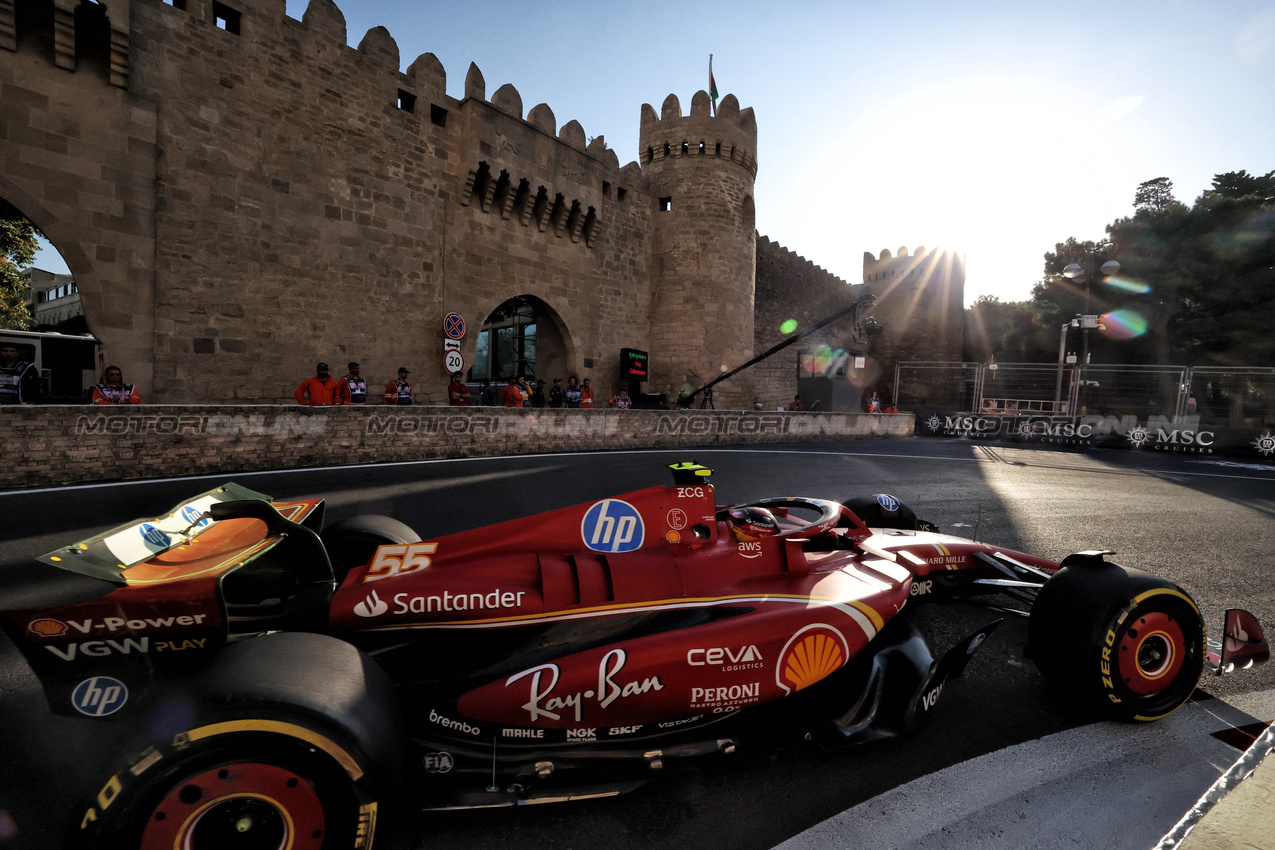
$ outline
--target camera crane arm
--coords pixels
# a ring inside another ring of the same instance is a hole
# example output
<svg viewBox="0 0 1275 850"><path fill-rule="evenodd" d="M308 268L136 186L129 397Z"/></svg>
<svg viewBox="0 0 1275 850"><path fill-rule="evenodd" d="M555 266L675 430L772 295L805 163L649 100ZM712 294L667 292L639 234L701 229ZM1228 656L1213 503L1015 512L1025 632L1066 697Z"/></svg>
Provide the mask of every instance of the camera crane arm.
<svg viewBox="0 0 1275 850"><path fill-rule="evenodd" d="M826 326L843 318L848 315L854 314L853 340L860 344L866 342L869 330L865 325L871 319L864 319L863 312L875 303L875 296L869 293L861 296L850 304L789 337L739 366L724 373L678 400L686 407L697 394L706 393L711 399L711 387L750 367Z"/></svg>

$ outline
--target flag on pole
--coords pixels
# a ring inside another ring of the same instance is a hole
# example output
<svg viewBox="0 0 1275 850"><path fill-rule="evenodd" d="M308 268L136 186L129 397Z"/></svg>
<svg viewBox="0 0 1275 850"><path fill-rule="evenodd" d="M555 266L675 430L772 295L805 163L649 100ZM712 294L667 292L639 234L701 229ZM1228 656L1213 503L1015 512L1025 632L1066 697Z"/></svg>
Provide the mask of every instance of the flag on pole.
<svg viewBox="0 0 1275 850"><path fill-rule="evenodd" d="M712 69L712 60L713 56L711 53L709 66L710 78L709 92L712 103L712 111L714 116L716 116L716 105L718 98L718 93Z"/></svg>

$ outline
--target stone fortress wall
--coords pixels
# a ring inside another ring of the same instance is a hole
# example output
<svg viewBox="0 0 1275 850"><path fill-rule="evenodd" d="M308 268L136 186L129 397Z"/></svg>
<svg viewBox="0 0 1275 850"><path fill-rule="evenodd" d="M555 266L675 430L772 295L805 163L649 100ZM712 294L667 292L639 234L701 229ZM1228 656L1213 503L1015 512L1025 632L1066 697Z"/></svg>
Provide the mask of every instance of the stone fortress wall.
<svg viewBox="0 0 1275 850"><path fill-rule="evenodd" d="M965 255L948 250L931 250L919 245L913 252L902 246L894 254L883 249L878 257L866 251L863 258L863 281L877 297L874 315L886 329L873 343L874 370L879 370L880 376L868 375L867 380L880 386L887 401L884 391L893 388L895 364L901 361L961 361L963 348Z"/></svg>
<svg viewBox="0 0 1275 850"><path fill-rule="evenodd" d="M472 364L477 329L499 305L519 295L538 299L547 318L538 338L541 376L589 375L603 397L617 382L620 347L649 350L653 372L647 391L670 393L711 378L772 343L774 294L783 291L783 310L818 318L845 302L824 271L795 257L767 260L777 246L756 236L753 182L757 170L756 117L727 94L714 118L705 92L694 95L688 115L671 94L659 110L643 105L638 160L622 167L615 152L572 120L561 125L546 103L525 111L516 88L502 84L489 98L483 74L471 63L459 101L446 94L446 71L430 52L406 64L388 30L376 26L351 49L343 14L331 0L312 0L300 22L287 16L284 0L104 0L23 0L0 4L0 83L6 104L0 119L0 193L35 222L69 263L92 331L149 402L289 402L292 388L323 359L340 375L347 359L359 360L368 378L385 380L407 364L423 401L443 401L442 320L453 311L470 325L461 350ZM776 370L730 378L715 394L719 409L791 399L792 387Z"/></svg>

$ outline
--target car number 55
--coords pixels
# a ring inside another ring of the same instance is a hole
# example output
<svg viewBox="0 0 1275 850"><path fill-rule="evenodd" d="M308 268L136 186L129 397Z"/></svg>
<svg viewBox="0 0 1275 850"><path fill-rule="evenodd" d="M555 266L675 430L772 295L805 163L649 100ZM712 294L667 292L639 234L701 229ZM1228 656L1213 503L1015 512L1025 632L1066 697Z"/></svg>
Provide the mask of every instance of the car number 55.
<svg viewBox="0 0 1275 850"><path fill-rule="evenodd" d="M415 543L404 545L386 545L378 547L370 569L363 579L364 583L397 576L407 575L424 569L431 564L430 555L436 552L437 543Z"/></svg>

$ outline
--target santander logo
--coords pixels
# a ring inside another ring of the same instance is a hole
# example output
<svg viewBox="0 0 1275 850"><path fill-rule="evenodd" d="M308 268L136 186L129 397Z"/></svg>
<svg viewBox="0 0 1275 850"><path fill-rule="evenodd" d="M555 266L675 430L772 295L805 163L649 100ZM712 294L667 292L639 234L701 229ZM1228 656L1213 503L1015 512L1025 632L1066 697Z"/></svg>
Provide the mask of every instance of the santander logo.
<svg viewBox="0 0 1275 850"><path fill-rule="evenodd" d="M379 616L387 612L389 607L387 603L379 597L374 589L363 601L355 605L353 610L356 615L360 617L367 618Z"/></svg>

